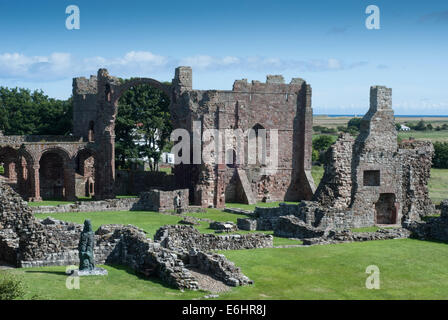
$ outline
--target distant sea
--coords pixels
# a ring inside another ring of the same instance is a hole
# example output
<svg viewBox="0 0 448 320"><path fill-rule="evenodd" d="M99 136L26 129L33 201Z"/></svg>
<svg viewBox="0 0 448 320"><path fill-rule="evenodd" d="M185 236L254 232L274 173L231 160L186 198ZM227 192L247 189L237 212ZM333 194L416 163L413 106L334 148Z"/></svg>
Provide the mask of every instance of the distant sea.
<svg viewBox="0 0 448 320"><path fill-rule="evenodd" d="M427 118L438 118L442 117L444 118L448 118L448 115L395 115L395 117L401 117L420 118L424 117ZM362 114L314 114L314 116L319 116L338 117L361 117L364 115Z"/></svg>

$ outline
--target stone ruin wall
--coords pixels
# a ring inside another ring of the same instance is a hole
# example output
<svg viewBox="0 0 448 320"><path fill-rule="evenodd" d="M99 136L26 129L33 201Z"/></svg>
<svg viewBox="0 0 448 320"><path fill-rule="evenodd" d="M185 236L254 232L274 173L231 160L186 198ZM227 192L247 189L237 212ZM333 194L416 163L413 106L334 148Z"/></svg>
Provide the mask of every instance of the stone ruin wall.
<svg viewBox="0 0 448 320"><path fill-rule="evenodd" d="M247 147L243 154L235 154L239 162L238 168L225 165L198 165L192 179L195 185L194 191L202 206L209 206L218 203L222 206L225 201L247 202L286 200L290 201L310 198L314 190L314 184L310 176L311 163L311 144L306 143L311 139L312 110L311 105L311 88L301 79L293 79L290 84L285 84L282 76L268 76L266 83L255 81L249 83L245 80L235 81L232 91L194 91L188 92L188 101L191 112L190 121L202 121L202 130L209 129L238 129L242 132L255 127L269 130L273 129L278 130L278 150L279 155L277 172L270 174L262 165L247 165ZM222 147L223 153L229 150L238 150L235 142ZM267 139L268 157L270 148L269 132ZM247 136L243 143L247 145ZM188 128L192 130L192 125Z"/></svg>
<svg viewBox="0 0 448 320"><path fill-rule="evenodd" d="M218 279L231 286L238 286L252 283L235 265L224 257L211 251L219 249L242 249L272 246L272 237L261 234L244 235L240 238L233 236L202 235L186 226L177 228L165 227L157 233L165 235L162 242L154 241L148 238L144 231L134 226L112 225L103 225L95 233L95 260L97 264L113 264L126 265L146 276L155 276L161 278L166 284L181 289L199 289L197 281L188 269L195 268L214 275ZM0 260L21 267L30 267L74 265L79 264L77 247L82 229L82 225L57 220L50 218L40 221L35 219L29 207L8 185L0 183ZM191 243L188 236L189 232L198 244ZM185 238L181 240L178 234L182 234ZM167 240L175 237L176 241ZM164 246L169 243L170 247ZM177 246L173 245L175 241Z"/></svg>
<svg viewBox="0 0 448 320"><path fill-rule="evenodd" d="M192 71L190 67L178 67L170 86L148 78L132 79L124 82L108 74L107 70L100 69L97 76L87 78L76 78L73 82L74 109L74 133L89 141L93 139L96 146L99 163L95 186L95 194L99 199L112 196L113 190L106 186L113 185L115 180L113 160L114 121L119 99L122 93L133 85L148 84L164 91L171 99L170 110L173 127L186 129L191 134L198 131L193 125L194 121L201 121L203 126L199 130L210 129L232 129L239 128L244 131L260 124L265 129L279 129L279 167L276 174L263 172L263 167L259 165L243 166L239 171L226 165L188 164L175 166L174 171L176 188L188 188L190 192L190 203L207 207L224 207L225 199L253 203L257 201L292 200L310 199L315 189L311 174L311 142L312 126L311 87L301 79L293 79L290 84L285 84L282 76L268 76L266 83L255 81L249 84L246 80L236 81L232 91L204 90L192 90ZM224 146L225 151L235 146Z"/></svg>
<svg viewBox="0 0 448 320"><path fill-rule="evenodd" d="M294 216L312 229L324 230L328 228L339 230L385 224L405 225L411 221L419 221L422 217L432 214L435 208L429 197L427 184L429 179L434 149L430 142L405 141L398 145L392 107L391 88L376 86L371 88L371 106L361 122L361 131L356 139L347 134L342 134L326 153L325 173L313 197L313 201L303 201L297 205L281 205L277 208L256 208L252 220L242 219L238 222L241 229L273 230L278 234L288 234L286 225L290 222L292 229L301 230L302 226L297 225L292 219L282 219L287 216Z"/></svg>

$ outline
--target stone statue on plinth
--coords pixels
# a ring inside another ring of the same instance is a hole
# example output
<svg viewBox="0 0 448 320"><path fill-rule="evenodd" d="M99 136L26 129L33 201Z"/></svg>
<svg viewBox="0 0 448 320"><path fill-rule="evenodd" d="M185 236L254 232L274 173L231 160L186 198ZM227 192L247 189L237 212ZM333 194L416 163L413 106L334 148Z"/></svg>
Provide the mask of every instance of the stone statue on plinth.
<svg viewBox="0 0 448 320"><path fill-rule="evenodd" d="M84 223L84 227L80 237L78 248L79 254L79 270L72 270L72 275L78 276L101 275L107 275L108 273L106 269L95 267L94 256L95 236L92 227L91 222L88 218Z"/></svg>

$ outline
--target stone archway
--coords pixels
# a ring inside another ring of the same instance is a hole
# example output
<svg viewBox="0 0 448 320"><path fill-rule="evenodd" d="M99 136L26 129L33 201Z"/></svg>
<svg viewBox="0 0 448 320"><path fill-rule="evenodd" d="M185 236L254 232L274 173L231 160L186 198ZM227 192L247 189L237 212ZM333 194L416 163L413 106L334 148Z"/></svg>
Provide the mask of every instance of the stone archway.
<svg viewBox="0 0 448 320"><path fill-rule="evenodd" d="M109 75L106 69L100 69L98 73L98 83L97 106L100 110L95 127L99 129L95 132L95 141L98 153L97 161L99 170L98 170L95 185L96 183L95 199L107 199L115 197L115 123L118 112L118 104L121 97L126 91L135 86L142 85L148 85L162 91L168 98L170 103L169 107L170 111L173 100L172 86L164 84L156 80L149 78L134 78L123 82Z"/></svg>
<svg viewBox="0 0 448 320"><path fill-rule="evenodd" d="M397 209L395 204L396 200L395 194L391 193L381 193L378 200L375 204L375 220L376 224L397 224Z"/></svg>
<svg viewBox="0 0 448 320"><path fill-rule="evenodd" d="M97 163L95 154L92 150L88 149L81 149L78 153L75 159L75 181L76 197L93 197L95 194L95 181L96 167Z"/></svg>
<svg viewBox="0 0 448 320"><path fill-rule="evenodd" d="M48 149L43 152L39 160L39 194L42 199L55 200L76 200L75 189L74 172L70 157L64 150L57 148L52 149Z"/></svg>

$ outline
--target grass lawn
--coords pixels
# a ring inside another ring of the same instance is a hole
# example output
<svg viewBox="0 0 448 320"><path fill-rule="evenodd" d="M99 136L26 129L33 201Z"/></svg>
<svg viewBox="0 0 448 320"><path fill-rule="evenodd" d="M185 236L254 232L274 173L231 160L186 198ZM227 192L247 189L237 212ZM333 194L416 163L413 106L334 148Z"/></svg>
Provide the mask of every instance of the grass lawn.
<svg viewBox="0 0 448 320"><path fill-rule="evenodd" d="M223 251L221 252L242 269L243 273L255 281L254 285L235 288L229 292L220 294L220 299L448 299L448 249L447 244L409 239L362 242L296 248ZM106 266L110 275L106 277L81 278L80 290L66 290L65 283L64 267L51 267L7 270L22 276L29 291L29 297L36 294L42 299L190 299L205 296L204 292L179 291L168 288L156 279L141 279L127 268ZM369 265L379 266L381 286L379 290L369 290L364 287L368 275L364 272Z"/></svg>
<svg viewBox="0 0 448 320"><path fill-rule="evenodd" d="M148 237L152 238L160 227L164 225L173 225L178 223L183 217L163 214L157 212L137 211L120 211L118 212L99 212L77 213L35 214L36 218L43 219L50 217L60 220L82 224L85 219L90 219L94 230L98 229L99 226L105 224L130 224L138 227L144 230L148 233ZM199 218L205 218L217 221L231 221L236 223L237 218L245 217L247 216L228 213L215 209L207 209L207 213L190 213L189 215ZM285 238L274 237L274 245L295 245L303 243L298 240L293 240ZM201 222L201 225L196 227L201 233L214 233L214 230L210 229L208 222ZM250 232L255 233L260 233L273 234L273 231L238 231L234 233L244 234Z"/></svg>
<svg viewBox="0 0 448 320"><path fill-rule="evenodd" d="M434 203L438 204L443 200L448 198L448 169L434 169L434 167L431 171L431 178L428 185L430 194L430 197Z"/></svg>
<svg viewBox="0 0 448 320"><path fill-rule="evenodd" d="M433 131L410 131L404 132L402 131L398 133L398 137L404 139L408 139L412 137L418 140L428 140L432 142L448 142L448 131L444 130L438 131L431 130Z"/></svg>

